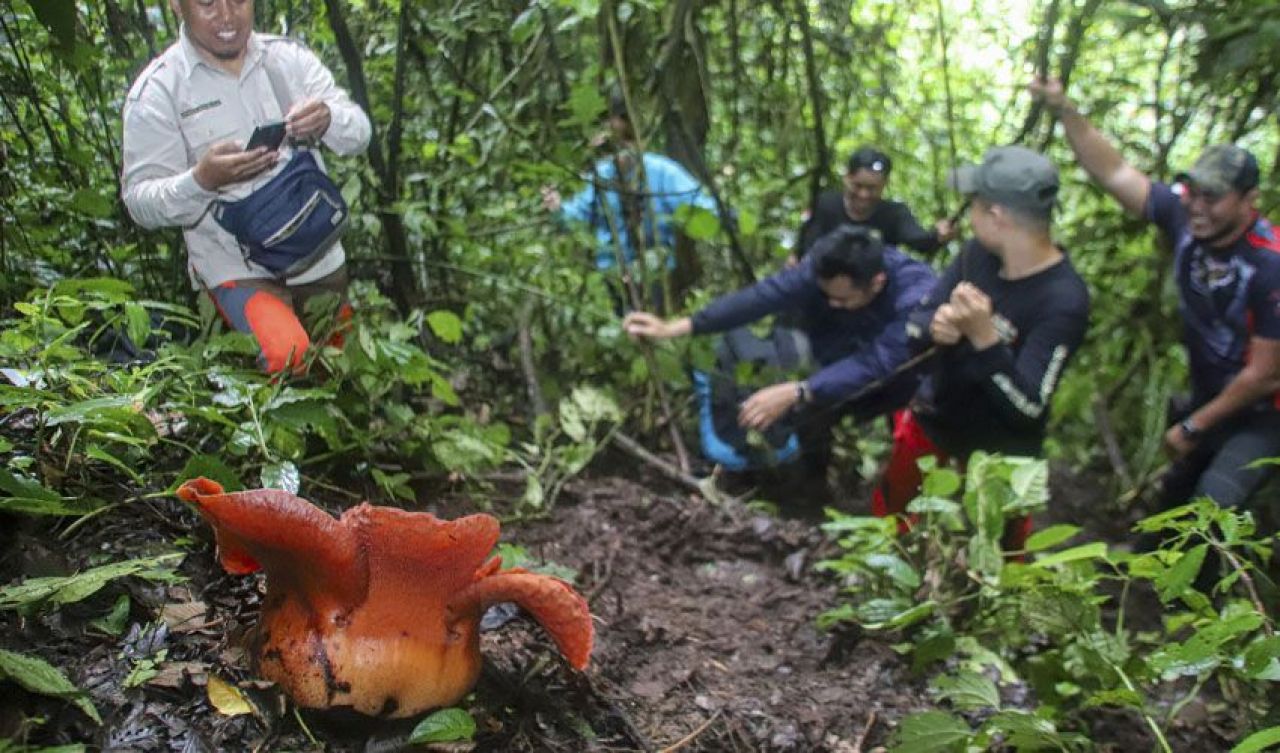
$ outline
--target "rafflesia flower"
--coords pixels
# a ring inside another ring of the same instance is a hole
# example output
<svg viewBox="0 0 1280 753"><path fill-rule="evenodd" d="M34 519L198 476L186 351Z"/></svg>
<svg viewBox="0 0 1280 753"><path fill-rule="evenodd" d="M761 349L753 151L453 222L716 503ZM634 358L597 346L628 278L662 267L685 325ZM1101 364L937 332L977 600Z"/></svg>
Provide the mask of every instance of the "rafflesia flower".
<svg viewBox="0 0 1280 753"><path fill-rule="evenodd" d="M500 558L486 559L499 538L498 520L478 513L448 522L426 513L363 504L345 511L339 519L289 492L268 489L228 493L215 481L199 478L181 485L177 496L194 505L215 530L221 565L233 575L266 570L267 589L254 646L258 674L281 685L297 704L306 708L351 708L364 714L398 719L457 702L472 688L480 673L479 621L488 605L515 601L544 627L572 666L581 670L587 665L593 641L593 626L586 601L564 581L516 568L500 572Z"/></svg>

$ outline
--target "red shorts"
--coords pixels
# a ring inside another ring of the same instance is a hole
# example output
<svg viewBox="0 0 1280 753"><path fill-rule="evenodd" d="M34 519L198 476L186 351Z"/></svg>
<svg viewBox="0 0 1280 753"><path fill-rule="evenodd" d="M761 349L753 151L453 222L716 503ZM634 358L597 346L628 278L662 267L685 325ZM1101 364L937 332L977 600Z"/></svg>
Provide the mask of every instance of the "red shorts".
<svg viewBox="0 0 1280 753"><path fill-rule="evenodd" d="M879 484L873 493L871 504L872 513L879 517L902 514L909 503L919 495L924 477L917 462L922 458L931 455L936 457L940 465L950 462L950 458L936 447L907 408L895 413L893 417L893 443L890 458ZM1028 515L1007 521L1002 545L1006 551L1015 551L1023 549L1033 523ZM907 531L915 521L912 516L903 518L899 528Z"/></svg>

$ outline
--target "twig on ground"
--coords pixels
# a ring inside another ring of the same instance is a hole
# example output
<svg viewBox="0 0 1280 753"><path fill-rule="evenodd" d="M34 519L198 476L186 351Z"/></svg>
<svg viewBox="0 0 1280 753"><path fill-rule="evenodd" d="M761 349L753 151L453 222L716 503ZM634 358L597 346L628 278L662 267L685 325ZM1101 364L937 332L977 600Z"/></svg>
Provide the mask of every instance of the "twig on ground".
<svg viewBox="0 0 1280 753"><path fill-rule="evenodd" d="M682 471L673 464L652 453L635 440L620 432L613 434L613 443L626 453L650 466L666 477L705 497L711 502L718 503L722 499L709 479L698 479Z"/></svg>
<svg viewBox="0 0 1280 753"><path fill-rule="evenodd" d="M680 740L668 747L661 749L660 753L674 753L692 742L704 732L715 722L719 719L722 714L722 710L717 710L713 715L697 728Z"/></svg>
<svg viewBox="0 0 1280 753"><path fill-rule="evenodd" d="M877 720L877 714L873 709L869 714L863 729L853 743L853 753L862 753L865 742Z"/></svg>

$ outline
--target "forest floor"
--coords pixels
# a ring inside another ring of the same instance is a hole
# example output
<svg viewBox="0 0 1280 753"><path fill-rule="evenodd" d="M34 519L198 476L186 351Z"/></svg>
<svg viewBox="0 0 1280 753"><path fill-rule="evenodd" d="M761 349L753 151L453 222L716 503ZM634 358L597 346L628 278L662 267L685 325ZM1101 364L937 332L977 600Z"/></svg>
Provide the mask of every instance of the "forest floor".
<svg viewBox="0 0 1280 753"><path fill-rule="evenodd" d="M595 474L572 482L547 519L505 526L502 539L526 548L532 557L572 568L596 618L597 640L588 671L574 674L532 621L518 616L481 637L487 664L475 692L463 703L478 723L474 751L764 751L869 752L887 743L901 717L930 706L925 683L886 639L851 629L820 632L814 618L837 604L839 583L812 565L835 552L811 516L772 516L733 500L716 506L641 472L625 477ZM31 527L8 531L0 573L4 581L73 570L93 557L108 562L164 549L181 537L192 537L179 584L153 584L134 578L116 582L89 600L38 617L0 612L0 646L50 660L88 692L105 720L99 728L71 705L0 685L0 735L12 736L24 718L45 717L28 737L33 746L87 741L92 749L119 751L392 751L403 747L412 723L353 728L346 720L294 715L275 688L253 680L243 646L259 607L259 578L228 576L216 563L207 529L177 500L155 500L123 507L86 525L68 542ZM1095 718L1091 733L1102 750L1149 751L1152 746L1137 718L1118 714ZM1176 751L1226 750L1200 706L1198 718L1175 722L1170 732ZM239 684L255 704L254 714L224 717L211 705L205 687L210 674ZM122 638L105 635L88 626L126 591L132 599L131 628ZM1086 499L1100 490L1079 477L1055 482L1055 496L1070 496L1069 514L1091 507ZM444 495L432 510L446 517L472 511L468 496ZM125 680L142 659L155 675L128 688ZM621 467L620 458L608 458L597 467ZM473 750L465 744L439 750Z"/></svg>

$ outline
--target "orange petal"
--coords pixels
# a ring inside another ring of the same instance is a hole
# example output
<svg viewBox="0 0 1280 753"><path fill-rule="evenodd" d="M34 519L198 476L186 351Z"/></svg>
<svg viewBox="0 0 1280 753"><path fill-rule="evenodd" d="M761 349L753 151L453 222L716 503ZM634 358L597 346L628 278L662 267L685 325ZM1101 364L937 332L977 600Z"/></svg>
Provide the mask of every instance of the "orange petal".
<svg viewBox="0 0 1280 753"><path fill-rule="evenodd" d="M285 491L265 489L223 494L221 486L209 479L199 478L182 485L178 491L179 498L194 504L215 529L220 560L227 571L238 574L257 571L260 565L266 569L273 590L298 588L316 610L328 607L349 608L363 601L367 590L367 568L364 554L353 532L330 515L307 501Z"/></svg>
<svg viewBox="0 0 1280 753"><path fill-rule="evenodd" d="M580 670L585 669L589 661L594 635L593 625L587 602L568 584L553 577L516 570L508 570L477 581L459 593L450 604L450 610L456 620L475 619L490 605L503 602L513 602L532 615L550 635L571 665Z"/></svg>

